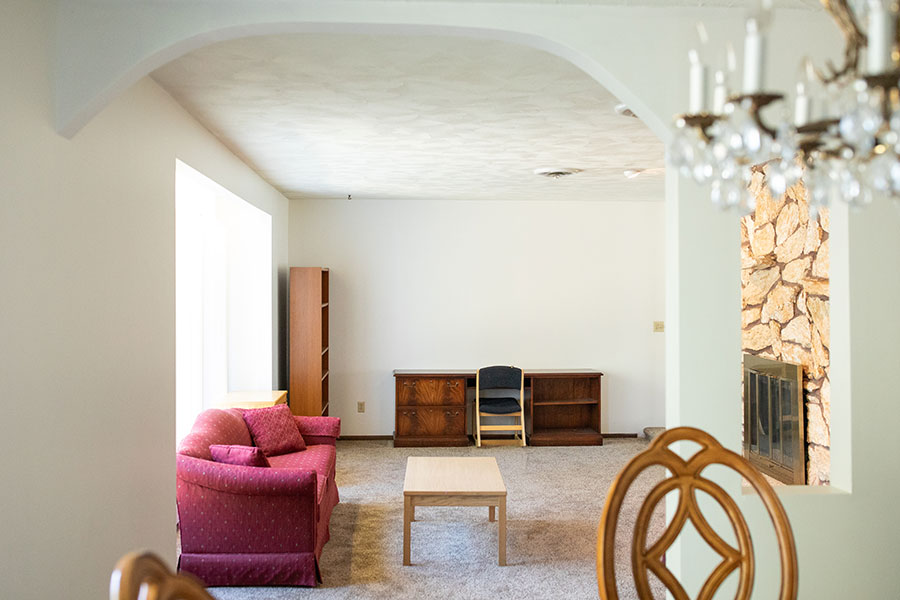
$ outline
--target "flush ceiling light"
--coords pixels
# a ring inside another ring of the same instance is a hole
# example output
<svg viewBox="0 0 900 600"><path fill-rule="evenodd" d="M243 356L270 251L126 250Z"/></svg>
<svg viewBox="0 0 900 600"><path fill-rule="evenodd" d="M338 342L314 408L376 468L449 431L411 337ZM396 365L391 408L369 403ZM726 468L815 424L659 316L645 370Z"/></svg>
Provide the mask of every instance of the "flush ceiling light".
<svg viewBox="0 0 900 600"><path fill-rule="evenodd" d="M643 174L647 175L663 173L665 169L661 168L653 167L651 168L644 168L628 169L623 171L624 176L629 179L633 179L638 176Z"/></svg>
<svg viewBox="0 0 900 600"><path fill-rule="evenodd" d="M621 103L616 105L614 109L616 113L623 116L632 117L637 117L635 113L624 103Z"/></svg>
<svg viewBox="0 0 900 600"><path fill-rule="evenodd" d="M571 168L540 168L534 170L534 173L538 175L554 179L558 179L581 172L581 169Z"/></svg>

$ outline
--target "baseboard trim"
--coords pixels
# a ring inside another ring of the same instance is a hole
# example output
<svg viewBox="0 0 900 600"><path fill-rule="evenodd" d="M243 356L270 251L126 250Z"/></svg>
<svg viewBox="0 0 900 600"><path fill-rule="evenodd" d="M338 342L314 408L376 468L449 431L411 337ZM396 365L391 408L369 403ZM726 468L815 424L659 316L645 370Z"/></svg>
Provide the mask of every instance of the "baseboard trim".
<svg viewBox="0 0 900 600"><path fill-rule="evenodd" d="M394 440L392 435L342 435L338 438L339 440L354 441ZM605 438L615 439L618 438L637 438L640 436L636 433L604 433L601 435ZM501 436L481 436L485 439L491 439L496 438L501 440Z"/></svg>

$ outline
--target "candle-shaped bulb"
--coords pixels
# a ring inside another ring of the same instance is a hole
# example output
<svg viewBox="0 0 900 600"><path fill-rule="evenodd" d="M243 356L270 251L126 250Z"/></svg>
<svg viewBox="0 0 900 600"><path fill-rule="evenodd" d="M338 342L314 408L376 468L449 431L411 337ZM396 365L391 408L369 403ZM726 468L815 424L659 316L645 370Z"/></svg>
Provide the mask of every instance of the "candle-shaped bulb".
<svg viewBox="0 0 900 600"><path fill-rule="evenodd" d="M689 114L699 114L705 111L706 77L706 67L700 62L699 53L692 49L688 53L690 63L689 78Z"/></svg>
<svg viewBox="0 0 900 600"><path fill-rule="evenodd" d="M698 35L701 45L706 45L709 39L707 30L704 23L701 21L697 21L696 27Z"/></svg>
<svg viewBox="0 0 900 600"><path fill-rule="evenodd" d="M794 111L794 126L799 127L806 125L809 121L811 99L807 92L806 84L802 81L797 84Z"/></svg>
<svg viewBox="0 0 900 600"><path fill-rule="evenodd" d="M737 61L736 52L733 43L729 41L726 45L726 68L728 73L734 73L737 69Z"/></svg>
<svg viewBox="0 0 900 600"><path fill-rule="evenodd" d="M869 0L868 5L869 11L867 37L867 73L872 74L881 74L893 68L893 49L895 34L895 28L897 16L894 10L888 10L881 0Z"/></svg>
<svg viewBox="0 0 900 600"><path fill-rule="evenodd" d="M754 17L747 20L744 53L743 94L755 94L762 90L763 83L763 75L765 48L765 41L759 20Z"/></svg>
<svg viewBox="0 0 900 600"><path fill-rule="evenodd" d="M725 104L727 103L728 92L725 73L720 70L715 72L714 79L715 83L713 93L712 110L713 114L720 115L723 113Z"/></svg>
<svg viewBox="0 0 900 600"><path fill-rule="evenodd" d="M806 81L811 83L817 79L816 69L813 62L811 58L807 56L804 59L802 63L802 67Z"/></svg>

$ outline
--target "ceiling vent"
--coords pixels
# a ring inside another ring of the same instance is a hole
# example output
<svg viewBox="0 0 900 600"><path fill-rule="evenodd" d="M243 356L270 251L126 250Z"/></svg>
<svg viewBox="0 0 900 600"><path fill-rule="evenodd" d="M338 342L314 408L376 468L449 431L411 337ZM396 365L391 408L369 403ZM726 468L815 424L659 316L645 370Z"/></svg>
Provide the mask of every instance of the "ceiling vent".
<svg viewBox="0 0 900 600"><path fill-rule="evenodd" d="M539 169L535 169L534 173L541 176L554 179L558 179L581 172L581 169L569 168L541 168Z"/></svg>

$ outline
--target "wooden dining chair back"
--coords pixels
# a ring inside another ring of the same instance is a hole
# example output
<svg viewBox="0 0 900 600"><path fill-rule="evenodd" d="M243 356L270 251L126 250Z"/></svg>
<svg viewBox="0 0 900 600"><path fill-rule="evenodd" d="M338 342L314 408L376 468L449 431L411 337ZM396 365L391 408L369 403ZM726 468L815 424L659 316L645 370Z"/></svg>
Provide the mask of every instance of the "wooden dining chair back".
<svg viewBox="0 0 900 600"><path fill-rule="evenodd" d="M491 366L478 369L476 373L475 402L475 436L476 446L492 444L508 444L525 446L524 373L522 369L511 366ZM484 439L481 432L513 434L512 438L498 439ZM497 424L495 417L503 417L506 423ZM490 419L492 424L482 422L486 419Z"/></svg>
<svg viewBox="0 0 900 600"><path fill-rule="evenodd" d="M161 559L151 552L132 552L121 558L116 565L111 577L110 588L110 600L214 600L199 580L188 574L173 574Z"/></svg>
<svg viewBox="0 0 900 600"><path fill-rule="evenodd" d="M615 536L623 501L630 486L645 469L655 466L665 467L669 475L653 487L642 504L635 520L631 544L632 573L638 597L642 600L652 600L648 571L652 572L676 600L689 600L685 590L665 564L665 554L689 519L700 535L723 559L704 582L697 597L701 600L711 599L731 573L739 569L735 600L749 600L753 587L755 564L752 542L747 522L733 498L717 484L702 475L702 470L711 465L722 465L738 472L758 493L774 526L780 556L781 578L778 600L796 600L798 584L798 568L794 537L785 511L771 486L757 469L741 456L724 448L708 433L695 428L681 427L664 432L653 440L647 449L632 458L614 480L607 496L598 531L597 554L597 574L599 595L602 600L619 600L615 572ZM703 491L720 505L732 526L739 547L734 548L717 534L701 512L697 497L697 490ZM678 505L668 525L660 537L649 546L648 534L651 517L658 504L671 492L678 490ZM669 447L672 443L689 440L702 448L685 461Z"/></svg>

